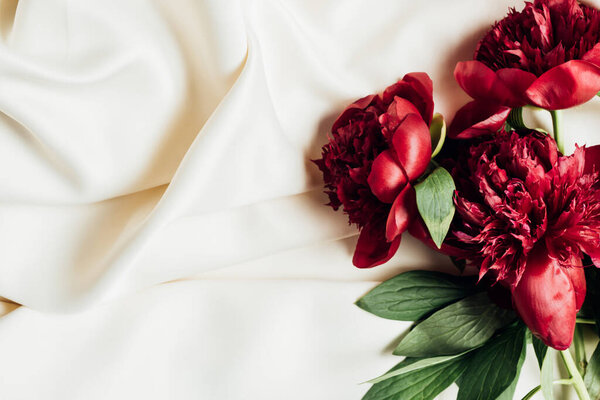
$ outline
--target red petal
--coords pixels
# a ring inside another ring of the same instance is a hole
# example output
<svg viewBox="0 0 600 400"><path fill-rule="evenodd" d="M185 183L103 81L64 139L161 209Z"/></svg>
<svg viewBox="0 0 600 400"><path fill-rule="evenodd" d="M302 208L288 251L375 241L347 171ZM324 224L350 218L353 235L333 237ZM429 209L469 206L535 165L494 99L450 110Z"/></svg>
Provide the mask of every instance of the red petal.
<svg viewBox="0 0 600 400"><path fill-rule="evenodd" d="M434 106L432 94L433 92L433 85L429 76L426 73L419 72L415 73L410 73L404 76L402 80L393 85L389 86L384 92L382 97L385 104L391 103L395 97L403 98L409 101L417 107L418 111L426 122L430 124L432 119Z"/></svg>
<svg viewBox="0 0 600 400"><path fill-rule="evenodd" d="M359 268L370 268L387 262L396 252L400 244L401 236L400 236L390 243L385 240L385 227L383 223L366 225L361 231L359 236L353 258L353 264Z"/></svg>
<svg viewBox="0 0 600 400"><path fill-rule="evenodd" d="M586 291L586 286L585 273L580 261L580 265L567 268L563 268L563 269L569 277L572 283L575 294L576 300L576 310L579 311L585 299Z"/></svg>
<svg viewBox="0 0 600 400"><path fill-rule="evenodd" d="M385 150L377 156L372 165L371 171L368 177L368 183L374 195L381 201L385 203L392 203L398 194L407 183L406 175L396 160L391 150Z"/></svg>
<svg viewBox="0 0 600 400"><path fill-rule="evenodd" d="M520 101L524 100L523 94L535 81L538 78L532 73L515 68L505 68L496 71L496 74L519 100Z"/></svg>
<svg viewBox="0 0 600 400"><path fill-rule="evenodd" d="M340 115L333 124L332 129L332 133L342 126L347 124L348 120L352 118L355 113L365 110L370 106L380 106L381 100L378 95L370 95L362 98L356 101L347 107Z"/></svg>
<svg viewBox="0 0 600 400"><path fill-rule="evenodd" d="M408 177L409 181L417 179L425 170L431 158L431 137L428 127L420 116L416 114L409 114L400 125L394 133L392 140L392 144L398 160L402 166Z"/></svg>
<svg viewBox="0 0 600 400"><path fill-rule="evenodd" d="M595 171L600 171L600 145L594 145L596 146L586 147L585 150L585 166L584 173L587 174L591 173Z"/></svg>
<svg viewBox="0 0 600 400"><path fill-rule="evenodd" d="M398 195L394 201L387 220L386 231L386 239L390 241L394 240L407 230L411 220L415 217L417 212L415 194L414 188L409 183Z"/></svg>
<svg viewBox="0 0 600 400"><path fill-rule="evenodd" d="M593 237L588 240L581 240L579 244L582 250L591 258L593 263L596 267L600 268L600 249L598 245L598 239Z"/></svg>
<svg viewBox="0 0 600 400"><path fill-rule="evenodd" d="M446 243L443 243L441 249L438 249L432 239L424 222L418 214L415 218L413 218L409 226L408 230L411 235L425 244L434 250L438 251L448 256L455 257L467 257L470 253L464 250L457 247L451 246Z"/></svg>
<svg viewBox="0 0 600 400"><path fill-rule="evenodd" d="M461 108L456 114L449 128L448 137L455 139L469 139L481 136L495 133L503 126L510 112L511 108L479 100L474 100Z"/></svg>
<svg viewBox="0 0 600 400"><path fill-rule="evenodd" d="M526 91L526 95L532 104L550 110L564 109L576 106L585 103L595 96L600 90L600 67L589 62L578 60L572 60L553 68L541 75Z"/></svg>
<svg viewBox="0 0 600 400"><path fill-rule="evenodd" d="M595 46L586 53L583 55L582 60L589 62L598 66L600 66L600 43L597 43Z"/></svg>
<svg viewBox="0 0 600 400"><path fill-rule="evenodd" d="M426 123L430 126L433 116L434 107L433 96L433 84L431 79L426 73L420 72L406 74L403 79L413 87L416 92L420 94L423 104L417 103L420 107L421 115Z"/></svg>
<svg viewBox="0 0 600 400"><path fill-rule="evenodd" d="M514 305L523 320L535 336L539 338L547 345L559 350L567 349L572 341L576 316L576 296L570 277L559 264L548 256L548 252L543 242L539 242L529 254L524 272L518 284L512 291Z"/></svg>
<svg viewBox="0 0 600 400"><path fill-rule="evenodd" d="M379 117L379 121L383 128L383 133L387 140L403 121L407 115L412 114L419 115L419 112L413 103L401 97L395 97L385 113Z"/></svg>
<svg viewBox="0 0 600 400"><path fill-rule="evenodd" d="M454 73L455 78L465 92L475 99L485 100L511 107L518 107L522 106L526 103L521 96L521 92L515 90L521 87L531 77L526 73L515 74L514 68L500 76L480 61L466 61L457 63ZM506 83L503 79L507 79Z"/></svg>

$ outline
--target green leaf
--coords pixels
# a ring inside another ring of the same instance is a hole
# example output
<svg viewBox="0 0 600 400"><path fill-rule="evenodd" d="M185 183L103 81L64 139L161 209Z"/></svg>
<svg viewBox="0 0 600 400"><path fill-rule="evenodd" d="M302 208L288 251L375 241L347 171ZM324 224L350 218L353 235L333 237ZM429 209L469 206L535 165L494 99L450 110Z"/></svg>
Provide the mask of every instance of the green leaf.
<svg viewBox="0 0 600 400"><path fill-rule="evenodd" d="M461 278L438 272L428 271L409 271L396 276L380 284L356 302L356 305L366 311L383 318L406 321L415 321L432 312L448 304L472 294L475 289L475 281L470 278Z"/></svg>
<svg viewBox="0 0 600 400"><path fill-rule="evenodd" d="M548 347L538 338L532 335L532 343L535 353L540 369L542 368L543 363Z"/></svg>
<svg viewBox="0 0 600 400"><path fill-rule="evenodd" d="M462 356L450 360L443 363L437 364L401 375L390 378L373 385L363 398L363 400L432 400L440 393L456 380L465 370L468 357ZM391 370L392 371L404 368L423 360L419 359L409 358L402 361Z"/></svg>
<svg viewBox="0 0 600 400"><path fill-rule="evenodd" d="M496 400L513 400L514 395L518 381L520 376L520 372L526 356L527 351L526 350L527 348L526 343L523 347L517 366L515 378L509 387L499 396L498 396Z"/></svg>
<svg viewBox="0 0 600 400"><path fill-rule="evenodd" d="M469 360L466 373L461 376L457 400L495 400L509 388L517 376L518 365L526 343L525 338L525 329L519 324L507 329L473 353Z"/></svg>
<svg viewBox="0 0 600 400"><path fill-rule="evenodd" d="M501 308L490 301L486 293L479 293L456 302L436 312L419 324L403 338L395 350L393 354L414 357L428 357L457 354L477 347L483 344L493 335L495 331L513 321L515 317L513 312Z"/></svg>
<svg viewBox="0 0 600 400"><path fill-rule="evenodd" d="M554 358L555 350L552 348L548 348L545 355L542 365L541 370L541 388L543 396L547 400L553 400L553 370Z"/></svg>
<svg viewBox="0 0 600 400"><path fill-rule="evenodd" d="M441 150L445 141L446 135L446 123L443 116L437 112L433 117L430 128L431 142L433 151L432 152L431 158L434 158Z"/></svg>
<svg viewBox="0 0 600 400"><path fill-rule="evenodd" d="M584 382L588 392L592 400L596 400L600 399L600 344L598 344L592 355L589 360L584 378Z"/></svg>
<svg viewBox="0 0 600 400"><path fill-rule="evenodd" d="M435 365L441 364L453 359L464 356L473 350L470 350L459 354L448 356L441 356L437 357L414 359L419 361L415 362L400 368L396 368L376 378L370 380L367 382L373 384L381 382L385 380L412 372L418 370Z"/></svg>
<svg viewBox="0 0 600 400"><path fill-rule="evenodd" d="M454 192L456 188L452 177L447 170L442 167L438 167L428 176L421 182L415 186L417 207L428 229L435 244L440 247L446 236L453 218L455 211L455 207L453 201Z"/></svg>

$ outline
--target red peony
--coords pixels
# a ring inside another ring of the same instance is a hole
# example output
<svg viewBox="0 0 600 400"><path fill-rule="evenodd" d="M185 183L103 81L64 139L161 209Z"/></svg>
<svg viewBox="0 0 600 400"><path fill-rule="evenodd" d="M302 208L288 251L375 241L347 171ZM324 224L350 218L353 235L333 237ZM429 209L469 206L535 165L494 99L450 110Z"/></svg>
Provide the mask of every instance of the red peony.
<svg viewBox="0 0 600 400"><path fill-rule="evenodd" d="M600 10L579 3L575 0L536 0L532 3L527 3L521 12L511 10L508 16L496 23L479 43L473 61L459 62L455 70L455 77L461 87L473 98L515 108L529 104L552 110L568 108L581 104L591 99L600 89Z"/></svg>
<svg viewBox="0 0 600 400"><path fill-rule="evenodd" d="M388 261L395 253L398 248L402 234L416 214L414 189L410 184L425 171L431 156L431 142L429 130L433 113L432 82L425 73L413 73L407 75L400 81L386 89L382 96L373 95L362 98L345 109L333 125L329 143L322 148L322 158L314 161L323 174L326 190L330 200L329 205L336 211L341 205L351 224L356 224L361 231L353 259L354 265L360 268L374 267Z"/></svg>
<svg viewBox="0 0 600 400"><path fill-rule="evenodd" d="M586 167L586 149L578 148L572 156L561 156L553 139L536 131L520 133L502 131L489 140L476 142L462 152L458 160L450 160L448 165L457 185L455 200L457 214L446 243L461 249L465 258L475 265L480 266L480 278L486 276L510 289L514 306L531 331L548 345L561 350L569 347L572 341L576 315L584 300L586 288L582 262L584 254L590 255L596 265L600 265L600 191L594 187L600 183L597 170L590 162Z"/></svg>

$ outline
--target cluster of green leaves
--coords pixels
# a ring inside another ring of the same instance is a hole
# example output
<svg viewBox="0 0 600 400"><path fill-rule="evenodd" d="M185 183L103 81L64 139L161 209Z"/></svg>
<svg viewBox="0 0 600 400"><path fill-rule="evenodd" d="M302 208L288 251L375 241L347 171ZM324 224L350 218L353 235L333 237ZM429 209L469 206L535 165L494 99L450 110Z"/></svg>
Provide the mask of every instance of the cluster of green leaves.
<svg viewBox="0 0 600 400"><path fill-rule="evenodd" d="M373 385L362 400L422 400L433 399L455 381L459 387L457 400L505 400L512 399L525 353L528 331L512 311L500 308L489 299L487 293L478 291L473 277L458 277L433 271L409 271L401 274L381 284L357 301L358 307L383 318L404 321L416 321L411 331L403 338L394 351L394 354L407 357L385 374L370 381Z"/></svg>

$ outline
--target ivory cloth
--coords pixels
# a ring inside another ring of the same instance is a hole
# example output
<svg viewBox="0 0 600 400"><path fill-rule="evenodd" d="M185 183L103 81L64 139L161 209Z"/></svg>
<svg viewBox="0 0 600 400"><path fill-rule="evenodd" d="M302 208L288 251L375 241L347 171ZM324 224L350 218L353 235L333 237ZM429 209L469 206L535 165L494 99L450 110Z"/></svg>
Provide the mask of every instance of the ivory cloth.
<svg viewBox="0 0 600 400"><path fill-rule="evenodd" d="M452 78L456 61L471 59L478 37L511 6L522 7L522 0L7 0L0 0L0 295L7 300L0 323L0 399L206 399L210 400L299 399L359 399L370 387L359 383L383 373L400 360L390 353L408 323L379 319L355 307L353 302L382 280L409 269L453 270L449 261L406 235L398 253L387 265L360 271L350 264L357 233L342 214L324 206L321 175L310 160L318 157L333 120L350 101L381 90L408 72L425 71L433 78L436 109L449 119L468 99ZM570 145L600 143L600 99L564 113ZM540 382L536 362L529 356L516 394L521 396ZM527 117L549 126L548 115L538 113ZM439 398L454 399L455 386Z"/></svg>

